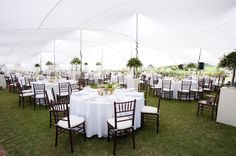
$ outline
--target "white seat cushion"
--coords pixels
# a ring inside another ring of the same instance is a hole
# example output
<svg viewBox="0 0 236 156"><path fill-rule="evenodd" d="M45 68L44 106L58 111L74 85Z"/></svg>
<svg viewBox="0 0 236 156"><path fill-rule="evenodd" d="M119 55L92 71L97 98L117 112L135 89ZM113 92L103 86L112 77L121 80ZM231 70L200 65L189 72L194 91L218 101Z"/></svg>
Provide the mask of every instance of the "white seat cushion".
<svg viewBox="0 0 236 156"><path fill-rule="evenodd" d="M34 97L37 98L44 98L44 94L38 94Z"/></svg>
<svg viewBox="0 0 236 156"><path fill-rule="evenodd" d="M144 82L145 81L141 80L138 82L143 84Z"/></svg>
<svg viewBox="0 0 236 156"><path fill-rule="evenodd" d="M70 95L66 92L62 92L61 94L57 93L58 96L66 96Z"/></svg>
<svg viewBox="0 0 236 156"><path fill-rule="evenodd" d="M132 120L126 120L128 121L117 122L117 129L121 130L124 129L132 127ZM111 126L115 127L115 119L113 118L108 119L107 121ZM119 120L125 120L130 118L127 117L122 117L124 118L119 118Z"/></svg>
<svg viewBox="0 0 236 156"><path fill-rule="evenodd" d="M164 88L163 91L170 92L168 91L173 91L171 88L171 90Z"/></svg>
<svg viewBox="0 0 236 156"><path fill-rule="evenodd" d="M77 116L71 115L69 116L70 120L70 124L71 128L75 127L79 125L85 121L84 118ZM68 121L63 121L68 119L67 118L66 116L64 119L63 117L63 120L58 121L57 125L60 127L67 129L68 129Z"/></svg>
<svg viewBox="0 0 236 156"><path fill-rule="evenodd" d="M180 92L187 93L191 92L188 90L181 90L183 91L179 90L178 91Z"/></svg>
<svg viewBox="0 0 236 156"><path fill-rule="evenodd" d="M73 89L72 92L79 92L79 89Z"/></svg>
<svg viewBox="0 0 236 156"><path fill-rule="evenodd" d="M161 87L159 87L156 83L153 87L152 85L151 88L156 89L161 89Z"/></svg>
<svg viewBox="0 0 236 156"><path fill-rule="evenodd" d="M197 89L191 89L192 92L203 92L203 89L200 88L199 90Z"/></svg>
<svg viewBox="0 0 236 156"><path fill-rule="evenodd" d="M142 113L148 113L153 114L157 114L157 108L155 107L147 106L143 106L141 110Z"/></svg>
<svg viewBox="0 0 236 156"><path fill-rule="evenodd" d="M32 90L24 90L21 92L26 93L32 93Z"/></svg>
<svg viewBox="0 0 236 156"><path fill-rule="evenodd" d="M35 95L32 93L24 93L22 94L24 95L20 94L21 97L26 97Z"/></svg>

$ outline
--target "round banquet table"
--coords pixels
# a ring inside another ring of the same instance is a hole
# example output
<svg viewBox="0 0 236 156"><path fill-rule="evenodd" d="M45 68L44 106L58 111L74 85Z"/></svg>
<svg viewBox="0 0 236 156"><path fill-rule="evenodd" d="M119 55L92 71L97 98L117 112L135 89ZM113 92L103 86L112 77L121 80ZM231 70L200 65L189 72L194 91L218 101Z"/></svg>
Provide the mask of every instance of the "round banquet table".
<svg viewBox="0 0 236 156"><path fill-rule="evenodd" d="M104 96L99 95L96 89L87 88L83 88L85 89L81 91L76 93L73 93L70 98L70 114L73 115L80 116L85 118L86 128L86 133L87 137L91 137L95 135L98 135L98 137L106 137L107 135L107 119L114 117L114 101L119 102L128 101L136 99L135 117L134 122L134 127L136 128L140 127L140 112L143 105L144 107L144 94L139 92L137 92L132 89L118 89L114 91L112 95L102 95Z"/></svg>
<svg viewBox="0 0 236 156"><path fill-rule="evenodd" d="M181 90L181 81L176 81L172 80L171 83L171 88L173 91L173 99L178 99L178 90ZM191 85L191 89L197 89L198 87L198 82L195 80L183 80L186 81L192 81ZM158 88L162 88L162 80L161 78L156 86ZM152 85L153 83L151 80L150 84ZM167 79L165 80L170 80L168 79Z"/></svg>
<svg viewBox="0 0 236 156"><path fill-rule="evenodd" d="M49 100L53 100L53 96L51 91L52 87L54 89L54 93L57 94L59 92L58 83L61 82L59 83L65 82L69 82L70 84L74 84L78 83L74 80L60 80L53 83L48 82L48 80L46 79L43 81L31 82L32 88L32 92L33 90L33 84L45 84L45 89L47 92Z"/></svg>

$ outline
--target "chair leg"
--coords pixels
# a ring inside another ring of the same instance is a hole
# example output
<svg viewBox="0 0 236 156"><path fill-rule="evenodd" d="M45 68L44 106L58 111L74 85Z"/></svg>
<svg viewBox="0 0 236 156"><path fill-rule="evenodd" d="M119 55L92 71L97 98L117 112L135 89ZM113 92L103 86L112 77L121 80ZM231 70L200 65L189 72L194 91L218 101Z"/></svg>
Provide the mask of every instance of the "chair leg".
<svg viewBox="0 0 236 156"><path fill-rule="evenodd" d="M47 102L45 101L47 101L45 97L44 99L45 109L47 109Z"/></svg>
<svg viewBox="0 0 236 156"><path fill-rule="evenodd" d="M86 141L86 134L85 121L83 124L84 137L84 141Z"/></svg>
<svg viewBox="0 0 236 156"><path fill-rule="evenodd" d="M213 105L212 112L211 120L213 120L214 116L214 107Z"/></svg>
<svg viewBox="0 0 236 156"><path fill-rule="evenodd" d="M132 135L133 145L134 150L135 148L135 142L134 129L132 127Z"/></svg>
<svg viewBox="0 0 236 156"><path fill-rule="evenodd" d="M57 147L58 141L58 127L56 125L56 136L55 143L55 147Z"/></svg>
<svg viewBox="0 0 236 156"><path fill-rule="evenodd" d="M141 123L140 128L142 130L144 120L144 116L142 112L141 114L141 122L140 125Z"/></svg>
<svg viewBox="0 0 236 156"><path fill-rule="evenodd" d="M69 130L69 136L71 148L71 153L73 153L73 145L72 132L73 131Z"/></svg>
<svg viewBox="0 0 236 156"><path fill-rule="evenodd" d="M107 123L107 126L108 138L107 137L108 141L110 141L110 134L109 129L109 125Z"/></svg>
<svg viewBox="0 0 236 156"><path fill-rule="evenodd" d="M197 111L197 115L198 117L199 109L199 104L198 102Z"/></svg>
<svg viewBox="0 0 236 156"><path fill-rule="evenodd" d="M189 91L188 95L189 103L190 101L190 93Z"/></svg>
<svg viewBox="0 0 236 156"><path fill-rule="evenodd" d="M115 132L114 137L113 152L114 156L116 153L116 138L117 132Z"/></svg>
<svg viewBox="0 0 236 156"><path fill-rule="evenodd" d="M30 95L29 99L31 105L32 103L32 97Z"/></svg>
<svg viewBox="0 0 236 156"><path fill-rule="evenodd" d="M34 102L34 112L36 110L37 100L35 97Z"/></svg>
<svg viewBox="0 0 236 156"><path fill-rule="evenodd" d="M21 104L21 97L19 95L19 108Z"/></svg>
<svg viewBox="0 0 236 156"><path fill-rule="evenodd" d="M50 129L52 126L52 111L49 110L49 117L50 115L49 120L50 120L49 124L50 122Z"/></svg>
<svg viewBox="0 0 236 156"><path fill-rule="evenodd" d="M159 115L157 115L157 133L159 133Z"/></svg>
<svg viewBox="0 0 236 156"><path fill-rule="evenodd" d="M22 102L23 108L24 110L24 97L22 97Z"/></svg>

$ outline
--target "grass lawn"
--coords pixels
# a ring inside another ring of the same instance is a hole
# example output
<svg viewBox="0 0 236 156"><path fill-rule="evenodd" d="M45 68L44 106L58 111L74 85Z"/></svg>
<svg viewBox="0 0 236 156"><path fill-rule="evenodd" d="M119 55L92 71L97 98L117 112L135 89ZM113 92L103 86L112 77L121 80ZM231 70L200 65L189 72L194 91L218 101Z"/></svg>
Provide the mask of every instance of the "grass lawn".
<svg viewBox="0 0 236 156"><path fill-rule="evenodd" d="M236 128L211 121L211 112L204 112L203 115L196 117L196 102L182 102L175 100L161 100L161 106L160 125L159 134L156 134L155 123L145 123L143 130L137 130L135 135L136 143L136 149L133 151L131 138L120 138L117 142L117 155L152 155L159 156L164 155L168 156L179 155L187 155L200 156L204 155L211 156L236 156ZM113 144L112 142L108 142L106 138L97 138L97 136L88 139L84 143L82 136L78 135L74 136L74 153L72 154L70 152L69 138L67 134L59 136L59 143L57 148L54 147L55 135L55 128L49 128L49 113L44 107L37 107L36 111L33 111L33 106L28 103L25 104L25 109L18 107L18 95L15 93L10 93L5 90L0 90L0 144L11 156L18 155L26 156L39 155L47 156L58 155L62 156L66 155L103 155L101 156L112 155ZM154 105L155 99L149 96L148 101Z"/></svg>

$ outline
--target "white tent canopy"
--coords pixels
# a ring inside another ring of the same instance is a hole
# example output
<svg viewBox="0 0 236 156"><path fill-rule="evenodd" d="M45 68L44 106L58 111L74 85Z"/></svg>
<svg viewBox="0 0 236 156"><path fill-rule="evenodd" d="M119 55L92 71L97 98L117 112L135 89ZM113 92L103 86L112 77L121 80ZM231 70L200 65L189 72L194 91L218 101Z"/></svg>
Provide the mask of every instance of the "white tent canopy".
<svg viewBox="0 0 236 156"><path fill-rule="evenodd" d="M79 57L80 41L80 29L83 34L82 43L83 61L88 63L90 68L95 68L96 62L100 61L103 53L103 67L114 69L125 67L127 61L130 57L135 55L136 14L139 13L139 57L145 66L151 64L155 66L175 64L190 62L197 62L200 49L202 47L202 56L200 60L214 65L218 63L218 58L224 54L235 49L236 34L235 30L236 26L236 0L196 0L192 1L186 0L93 0L0 0L0 65L5 64L9 64L27 69L32 69L35 63L39 63L41 56L43 60L43 64L49 60L53 61L54 42L55 40L56 63L58 68L69 68L69 62L75 56Z"/></svg>

